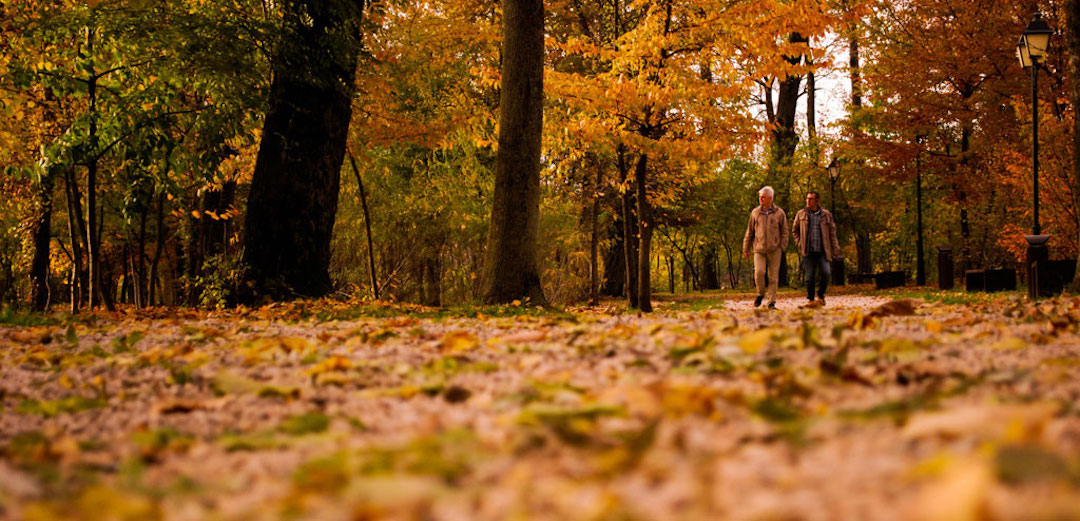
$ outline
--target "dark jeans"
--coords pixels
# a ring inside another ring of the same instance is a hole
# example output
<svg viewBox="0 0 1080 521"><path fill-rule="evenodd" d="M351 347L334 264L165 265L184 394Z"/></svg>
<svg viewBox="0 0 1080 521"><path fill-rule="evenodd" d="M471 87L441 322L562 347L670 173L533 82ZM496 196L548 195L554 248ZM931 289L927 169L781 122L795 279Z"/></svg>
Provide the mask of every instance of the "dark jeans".
<svg viewBox="0 0 1080 521"><path fill-rule="evenodd" d="M815 282L817 282L817 295L823 299L831 276L831 269L830 262L826 260L824 252L812 252L807 256L803 258L803 265L807 287L807 298L811 300L814 298L814 292Z"/></svg>

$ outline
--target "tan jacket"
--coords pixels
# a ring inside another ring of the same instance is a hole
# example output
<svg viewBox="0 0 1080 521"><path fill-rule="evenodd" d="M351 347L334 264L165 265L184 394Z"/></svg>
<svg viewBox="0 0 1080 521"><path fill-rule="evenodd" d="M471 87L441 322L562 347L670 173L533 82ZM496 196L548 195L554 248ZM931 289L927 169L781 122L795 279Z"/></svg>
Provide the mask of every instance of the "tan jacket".
<svg viewBox="0 0 1080 521"><path fill-rule="evenodd" d="M826 260L831 262L834 256L841 252L837 237L835 220L829 211L823 208L820 222L822 242ZM807 209L803 208L796 214L792 228L792 232L800 254L804 257L808 255L810 235L809 230L809 217Z"/></svg>
<svg viewBox="0 0 1080 521"><path fill-rule="evenodd" d="M774 211L768 214L762 213L760 205L751 212L743 244L743 252L765 253L773 251L786 249L789 241L789 234L785 211L773 204Z"/></svg>

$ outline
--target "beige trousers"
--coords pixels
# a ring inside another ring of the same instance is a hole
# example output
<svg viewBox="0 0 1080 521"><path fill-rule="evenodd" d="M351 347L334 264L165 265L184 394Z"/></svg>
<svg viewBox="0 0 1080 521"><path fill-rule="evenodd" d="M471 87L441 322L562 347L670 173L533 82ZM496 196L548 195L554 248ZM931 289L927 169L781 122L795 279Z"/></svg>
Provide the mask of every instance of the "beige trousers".
<svg viewBox="0 0 1080 521"><path fill-rule="evenodd" d="M754 277L758 295L763 296L766 294L765 280L767 266L769 278L768 293L768 302L774 303L777 297L780 262L782 251L779 249L764 253L754 252Z"/></svg>

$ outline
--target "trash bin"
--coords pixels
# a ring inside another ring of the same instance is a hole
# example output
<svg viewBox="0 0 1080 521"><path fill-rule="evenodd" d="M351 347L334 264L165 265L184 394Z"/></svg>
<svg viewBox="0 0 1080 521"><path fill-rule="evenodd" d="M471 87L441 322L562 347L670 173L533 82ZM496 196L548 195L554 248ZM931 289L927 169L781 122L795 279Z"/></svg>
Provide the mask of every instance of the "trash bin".
<svg viewBox="0 0 1080 521"><path fill-rule="evenodd" d="M845 265L843 257L834 257L831 262L831 284L834 286L844 286L846 277L845 274Z"/></svg>
<svg viewBox="0 0 1080 521"><path fill-rule="evenodd" d="M954 286L954 263L952 255L952 248L949 246L937 246L938 254L938 281L939 289L952 289Z"/></svg>

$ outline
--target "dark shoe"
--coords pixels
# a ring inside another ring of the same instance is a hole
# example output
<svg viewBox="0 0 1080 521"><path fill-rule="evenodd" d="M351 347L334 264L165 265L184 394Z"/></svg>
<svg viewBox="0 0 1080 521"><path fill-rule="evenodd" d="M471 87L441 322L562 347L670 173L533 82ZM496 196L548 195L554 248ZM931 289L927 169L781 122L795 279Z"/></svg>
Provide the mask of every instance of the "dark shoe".
<svg viewBox="0 0 1080 521"><path fill-rule="evenodd" d="M818 299L823 307L825 304L825 297L822 295L821 297L820 295Z"/></svg>
<svg viewBox="0 0 1080 521"><path fill-rule="evenodd" d="M760 295L755 298L754 303L754 308L759 307L762 303L764 296Z"/></svg>
<svg viewBox="0 0 1080 521"><path fill-rule="evenodd" d="M768 309L776 309L776 307L775 302L770 302L768 305Z"/></svg>

